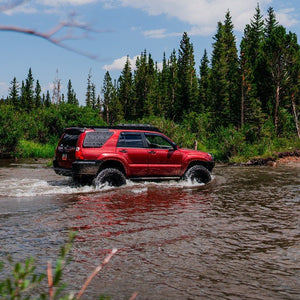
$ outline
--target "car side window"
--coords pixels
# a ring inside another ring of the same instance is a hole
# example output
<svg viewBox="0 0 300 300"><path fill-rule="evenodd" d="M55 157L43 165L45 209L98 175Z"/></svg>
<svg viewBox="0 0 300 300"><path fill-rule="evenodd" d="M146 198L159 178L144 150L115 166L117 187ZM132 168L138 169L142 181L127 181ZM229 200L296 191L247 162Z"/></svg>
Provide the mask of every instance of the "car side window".
<svg viewBox="0 0 300 300"><path fill-rule="evenodd" d="M145 135L148 145L149 148L169 149L173 149L173 145L166 139L162 136L155 134L147 134L149 133L145 134Z"/></svg>
<svg viewBox="0 0 300 300"><path fill-rule="evenodd" d="M124 132L120 134L119 139L117 145L117 147L136 148L144 148L142 136L140 133L130 133Z"/></svg>

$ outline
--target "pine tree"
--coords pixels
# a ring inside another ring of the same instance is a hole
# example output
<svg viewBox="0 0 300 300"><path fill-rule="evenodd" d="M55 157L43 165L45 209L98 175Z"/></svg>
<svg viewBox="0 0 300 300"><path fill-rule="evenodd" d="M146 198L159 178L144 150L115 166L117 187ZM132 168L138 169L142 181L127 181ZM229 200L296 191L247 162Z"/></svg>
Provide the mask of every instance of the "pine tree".
<svg viewBox="0 0 300 300"><path fill-rule="evenodd" d="M96 109L96 87L94 83L92 83L91 86L91 107L94 109Z"/></svg>
<svg viewBox="0 0 300 300"><path fill-rule="evenodd" d="M103 96L102 107L103 119L109 124L111 124L110 114L111 106L112 103L116 94L116 93L113 83L112 85L112 80L109 72L108 71L105 73L102 91Z"/></svg>
<svg viewBox="0 0 300 300"><path fill-rule="evenodd" d="M132 73L129 58L127 55L127 59L123 69L120 78L119 76L119 81L118 96L122 104L123 108L123 114L125 119L128 120L132 120L135 114L135 111L133 95L133 84Z"/></svg>
<svg viewBox="0 0 300 300"><path fill-rule="evenodd" d="M178 77L179 83L178 98L176 99L175 106L176 116L181 120L183 116L183 113L192 111L198 103L198 83L194 66L195 66L194 53L193 46L186 32L185 31L181 40L178 58Z"/></svg>
<svg viewBox="0 0 300 300"><path fill-rule="evenodd" d="M160 73L159 71L157 75L158 77L158 85L159 93L160 101L159 99L160 105L158 109L161 111L156 113L159 116L171 117L168 113L169 107L169 97L169 75L170 75L168 63L166 58L165 51L163 54L163 58L162 69Z"/></svg>
<svg viewBox="0 0 300 300"><path fill-rule="evenodd" d="M30 67L29 70L25 83L23 94L24 107L27 111L31 111L34 106L34 90L33 88L34 84L34 80L31 69Z"/></svg>
<svg viewBox="0 0 300 300"><path fill-rule="evenodd" d="M204 52L200 65L200 69L199 90L199 105L197 106L197 110L201 112L203 112L206 110L211 110L209 100L210 99L209 92L209 73L210 75L209 61L206 50L205 48Z"/></svg>
<svg viewBox="0 0 300 300"><path fill-rule="evenodd" d="M168 64L168 95L169 95L165 103L166 113L167 118L174 120L175 119L177 114L176 109L176 103L178 98L179 88L178 67L178 63L175 49L174 49L170 57Z"/></svg>
<svg viewBox="0 0 300 300"><path fill-rule="evenodd" d="M50 93L49 90L47 90L46 95L45 102L44 103L45 107L50 107L51 103Z"/></svg>
<svg viewBox="0 0 300 300"><path fill-rule="evenodd" d="M67 103L70 104L77 105L77 107L79 103L77 97L76 99L76 94L73 88L72 89L72 85L71 80L68 81L67 90Z"/></svg>
<svg viewBox="0 0 300 300"><path fill-rule="evenodd" d="M11 87L9 89L9 103L15 107L17 109L21 108L20 107L19 90L19 85L16 79L16 77L15 76L11 82Z"/></svg>
<svg viewBox="0 0 300 300"><path fill-rule="evenodd" d="M36 82L36 84L34 98L35 105L34 103L34 105L36 108L41 106L42 102L41 101L41 87L38 79Z"/></svg>
<svg viewBox="0 0 300 300"><path fill-rule="evenodd" d="M299 115L300 105L300 99L299 101L300 93L300 46L297 41L297 37L296 34L289 32L288 37L289 42L290 46L289 50L290 52L289 71L289 75L285 83L285 88L288 90L285 94L285 98L287 99L287 106L290 110L294 120L296 132L299 139L300 139L300 124L299 120L300 114Z"/></svg>
<svg viewBox="0 0 300 300"><path fill-rule="evenodd" d="M90 69L88 76L87 83L86 100L86 105L87 107L91 107L92 105L92 88L91 75L91 71Z"/></svg>
<svg viewBox="0 0 300 300"><path fill-rule="evenodd" d="M215 125L228 127L230 125L238 126L240 123L240 80L239 65L235 37L233 34L233 27L229 11L226 13L224 25L219 21L217 32L214 38L215 41L213 45L212 64L212 69L210 81L211 85L210 90L211 88L212 105L214 116Z"/></svg>
<svg viewBox="0 0 300 300"><path fill-rule="evenodd" d="M279 117L279 111L283 97L284 91L284 87L289 79L292 72L293 51L294 43L292 36L286 33L286 29L282 26L277 24L274 12L271 7L268 11L268 16L266 29L266 33L264 45L264 53L269 70L271 75L273 87L274 94L273 101L271 105L274 118L274 124L276 132L278 133Z"/></svg>
<svg viewBox="0 0 300 300"><path fill-rule="evenodd" d="M136 63L136 69L133 82L134 90L135 118L142 118L146 112L148 116L153 109L153 104L148 97L154 80L154 63L150 55L147 57L146 49L137 60Z"/></svg>
<svg viewBox="0 0 300 300"><path fill-rule="evenodd" d="M261 69L263 62L263 56L262 49L264 34L264 22L260 12L259 6L257 6L256 13L251 21L250 25L246 25L243 38L241 44L241 54L240 61L242 77L241 96L241 126L248 124L257 136L263 121L262 106L259 92L262 86L263 78L261 78L262 72L266 72Z"/></svg>

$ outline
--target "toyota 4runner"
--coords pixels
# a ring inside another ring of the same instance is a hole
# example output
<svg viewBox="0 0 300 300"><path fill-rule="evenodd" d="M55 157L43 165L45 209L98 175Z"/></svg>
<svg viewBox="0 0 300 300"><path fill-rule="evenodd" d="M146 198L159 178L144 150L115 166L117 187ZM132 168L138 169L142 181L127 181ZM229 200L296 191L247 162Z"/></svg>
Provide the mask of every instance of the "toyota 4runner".
<svg viewBox="0 0 300 300"><path fill-rule="evenodd" d="M189 180L199 182L206 184L211 180L211 172L214 166L213 156L211 154L199 151L179 148L174 142L163 134L156 128L149 125L142 125L121 125L109 127L73 127L65 129L56 149L53 165L55 172L60 175L71 176L78 182L92 182L96 185L107 184L113 186L120 186L126 183L126 179L137 180L163 180L178 179Z"/></svg>

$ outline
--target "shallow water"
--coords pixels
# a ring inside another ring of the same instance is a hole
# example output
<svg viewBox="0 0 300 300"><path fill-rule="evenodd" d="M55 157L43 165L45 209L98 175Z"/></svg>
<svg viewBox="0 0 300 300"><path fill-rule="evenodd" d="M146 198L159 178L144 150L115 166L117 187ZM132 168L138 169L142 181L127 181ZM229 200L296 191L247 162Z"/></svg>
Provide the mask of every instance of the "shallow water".
<svg viewBox="0 0 300 300"><path fill-rule="evenodd" d="M118 248L117 253L103 271L95 277L83 299L94 299L101 294L109 295L113 299L129 299L133 293L138 292L137 299L300 299L300 165L284 165L277 168L261 167L216 167L212 182L205 186L174 182L154 183L128 183L124 187L99 189L89 186L77 186L69 179L55 175L52 169L43 168L42 164L23 162L19 163L1 162L0 170L0 260L10 253L16 261L34 255L39 269L45 271L48 260L55 260L60 247L66 241L69 230L78 231L72 250L73 262L68 266L65 275L69 290L77 291L87 277L103 260L112 248Z"/></svg>

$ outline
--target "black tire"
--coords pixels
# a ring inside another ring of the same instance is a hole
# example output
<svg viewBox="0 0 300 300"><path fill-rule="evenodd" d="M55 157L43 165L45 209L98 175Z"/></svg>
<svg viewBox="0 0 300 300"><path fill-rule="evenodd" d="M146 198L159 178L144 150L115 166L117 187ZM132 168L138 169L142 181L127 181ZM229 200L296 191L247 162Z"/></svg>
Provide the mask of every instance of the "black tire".
<svg viewBox="0 0 300 300"><path fill-rule="evenodd" d="M194 182L202 183L206 184L211 181L211 175L207 168L201 165L195 165L188 169L183 177L183 180L189 180L193 183Z"/></svg>
<svg viewBox="0 0 300 300"><path fill-rule="evenodd" d="M120 170L113 168L108 168L99 172L99 173L95 179L93 181L94 186L98 186L106 184L110 186L113 186L118 187L122 185L126 184L126 179L124 175Z"/></svg>

